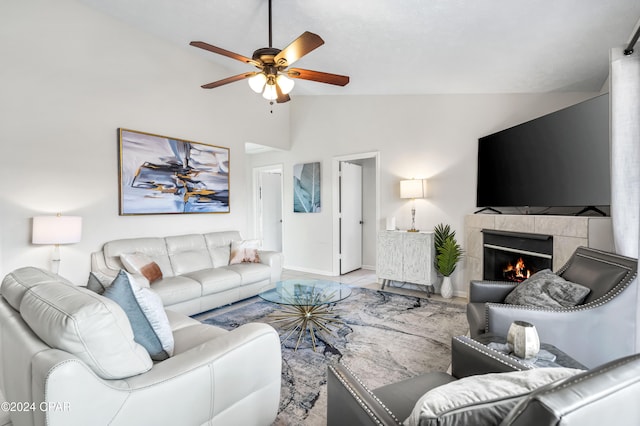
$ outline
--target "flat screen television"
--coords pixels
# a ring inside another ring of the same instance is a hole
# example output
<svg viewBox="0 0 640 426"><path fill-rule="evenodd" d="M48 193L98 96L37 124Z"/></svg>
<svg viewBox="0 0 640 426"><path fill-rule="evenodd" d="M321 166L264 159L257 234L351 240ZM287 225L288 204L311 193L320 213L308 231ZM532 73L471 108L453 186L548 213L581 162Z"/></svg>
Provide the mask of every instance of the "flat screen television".
<svg viewBox="0 0 640 426"><path fill-rule="evenodd" d="M610 205L609 96L605 94L558 111L478 139L477 205L480 208L523 207L567 207L584 208Z"/></svg>

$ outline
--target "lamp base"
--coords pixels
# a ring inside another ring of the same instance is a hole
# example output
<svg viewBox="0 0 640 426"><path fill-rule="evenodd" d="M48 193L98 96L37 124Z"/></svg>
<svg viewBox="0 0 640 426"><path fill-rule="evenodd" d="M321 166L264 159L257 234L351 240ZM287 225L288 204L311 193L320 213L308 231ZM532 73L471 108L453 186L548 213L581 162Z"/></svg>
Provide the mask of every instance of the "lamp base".
<svg viewBox="0 0 640 426"><path fill-rule="evenodd" d="M407 232L420 232L418 231L420 230L416 229L411 228L413 229L408 229Z"/></svg>

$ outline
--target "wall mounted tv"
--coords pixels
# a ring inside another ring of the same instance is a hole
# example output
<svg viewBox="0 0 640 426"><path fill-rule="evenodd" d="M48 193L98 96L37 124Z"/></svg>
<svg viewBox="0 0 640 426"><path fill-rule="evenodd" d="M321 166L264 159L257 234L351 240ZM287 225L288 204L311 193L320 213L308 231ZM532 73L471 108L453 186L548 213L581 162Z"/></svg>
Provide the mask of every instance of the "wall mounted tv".
<svg viewBox="0 0 640 426"><path fill-rule="evenodd" d="M540 207L548 208L563 207L572 207L578 210L586 208L602 213L598 206L610 206L609 102L609 95L605 94L569 107L479 139L478 149L477 202L478 208L492 208L499 212L501 208Z"/></svg>

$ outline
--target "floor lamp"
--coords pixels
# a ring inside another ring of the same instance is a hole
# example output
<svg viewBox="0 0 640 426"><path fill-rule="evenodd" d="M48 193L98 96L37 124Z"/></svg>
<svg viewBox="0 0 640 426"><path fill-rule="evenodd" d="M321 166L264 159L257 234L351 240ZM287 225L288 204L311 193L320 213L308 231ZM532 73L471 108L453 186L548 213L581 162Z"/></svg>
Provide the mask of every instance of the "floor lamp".
<svg viewBox="0 0 640 426"><path fill-rule="evenodd" d="M413 179L409 180L400 180L400 197L403 199L412 199L412 221L411 228L406 231L410 232L418 232L419 230L415 228L415 198L425 198L427 188L426 179Z"/></svg>
<svg viewBox="0 0 640 426"><path fill-rule="evenodd" d="M59 244L70 244L79 242L81 238L82 218L78 216L63 216L59 214L55 216L37 216L33 218L32 241L33 244L47 244L54 245L54 249L52 257L51 271L56 274L59 272L60 254Z"/></svg>

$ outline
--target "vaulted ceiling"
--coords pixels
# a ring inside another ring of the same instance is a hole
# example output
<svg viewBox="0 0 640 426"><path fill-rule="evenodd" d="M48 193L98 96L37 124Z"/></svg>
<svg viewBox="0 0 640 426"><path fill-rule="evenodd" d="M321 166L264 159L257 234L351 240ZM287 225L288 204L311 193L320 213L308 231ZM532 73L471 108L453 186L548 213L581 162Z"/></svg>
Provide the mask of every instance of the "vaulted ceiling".
<svg viewBox="0 0 640 426"><path fill-rule="evenodd" d="M305 31L317 32L326 43L296 63L296 67L347 75L352 79L347 87L336 87L309 81L298 81L293 94L418 94L441 93L505 93L600 90L608 75L610 48L628 44L640 17L640 0L322 0L273 0L273 47L283 48ZM189 41L198 40L250 57L257 48L268 46L268 0L79 0L94 8L200 55L229 70L210 77L212 81L254 69L249 65L189 46Z"/></svg>

